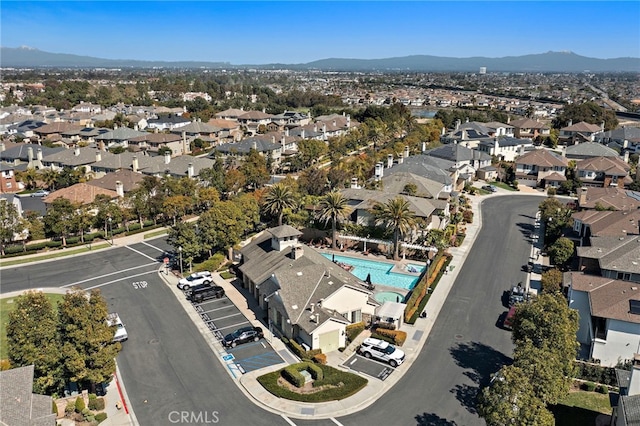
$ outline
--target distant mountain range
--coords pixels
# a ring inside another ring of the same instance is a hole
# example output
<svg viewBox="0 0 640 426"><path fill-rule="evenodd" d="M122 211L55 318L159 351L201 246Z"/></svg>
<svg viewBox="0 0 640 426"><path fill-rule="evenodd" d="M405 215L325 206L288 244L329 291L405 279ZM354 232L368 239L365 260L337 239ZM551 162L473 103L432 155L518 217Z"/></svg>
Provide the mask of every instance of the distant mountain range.
<svg viewBox="0 0 640 426"><path fill-rule="evenodd" d="M225 62L185 61L149 61L120 59L116 60L60 53L51 53L28 47L11 48L3 46L0 51L0 68L38 68L42 67L61 68L191 68L244 69L248 68L267 69L316 70L373 72L377 71L392 72L478 72L481 67L486 67L487 72L564 72L572 73L581 72L640 72L640 58L627 57L623 58L601 59L581 56L571 52L553 52L496 58L479 57L461 58L420 55L379 59L361 59L329 58L301 64L287 64L235 65Z"/></svg>

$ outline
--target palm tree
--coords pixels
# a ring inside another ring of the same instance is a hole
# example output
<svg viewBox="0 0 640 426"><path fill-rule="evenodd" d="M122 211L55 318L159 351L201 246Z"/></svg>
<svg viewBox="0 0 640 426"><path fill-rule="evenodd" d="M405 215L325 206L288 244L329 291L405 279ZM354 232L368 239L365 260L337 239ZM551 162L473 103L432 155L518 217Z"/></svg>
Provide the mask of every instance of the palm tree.
<svg viewBox="0 0 640 426"><path fill-rule="evenodd" d="M320 202L320 207L319 220L324 221L325 225L330 219L332 223L332 248L337 249L336 236L337 221L346 219L348 217L352 210L348 205L348 201L338 190L333 190L325 195L323 199Z"/></svg>
<svg viewBox="0 0 640 426"><path fill-rule="evenodd" d="M45 169L42 173L42 179L47 187L50 191L54 191L55 189L55 184L59 176L58 172L52 169Z"/></svg>
<svg viewBox="0 0 640 426"><path fill-rule="evenodd" d="M277 183L271 187L265 196L263 208L267 213L278 216L278 226L282 225L284 210L288 208L293 208L296 204L294 195L290 187L281 183Z"/></svg>
<svg viewBox="0 0 640 426"><path fill-rule="evenodd" d="M394 259L399 260L399 243L400 237L408 234L416 225L416 220L415 213L409 209L409 202L404 198L399 196L390 200L386 203L377 202L371 210L371 214L374 216L376 225L383 225L385 228L394 230Z"/></svg>

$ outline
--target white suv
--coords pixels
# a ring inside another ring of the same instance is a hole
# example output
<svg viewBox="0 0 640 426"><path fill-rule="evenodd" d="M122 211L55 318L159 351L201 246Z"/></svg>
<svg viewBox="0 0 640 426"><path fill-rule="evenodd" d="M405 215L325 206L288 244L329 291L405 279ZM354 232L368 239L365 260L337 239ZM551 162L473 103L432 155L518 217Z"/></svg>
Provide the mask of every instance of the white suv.
<svg viewBox="0 0 640 426"><path fill-rule="evenodd" d="M182 290L189 290L191 287L202 284L211 284L212 280L211 272L205 271L201 272L197 272L192 274L185 278L180 279L178 283L177 287Z"/></svg>
<svg viewBox="0 0 640 426"><path fill-rule="evenodd" d="M375 358L382 361L387 362L393 367L397 367L398 365L402 364L405 359L405 353L399 349L387 342L379 339L371 338L366 338L360 347L358 352L367 358Z"/></svg>

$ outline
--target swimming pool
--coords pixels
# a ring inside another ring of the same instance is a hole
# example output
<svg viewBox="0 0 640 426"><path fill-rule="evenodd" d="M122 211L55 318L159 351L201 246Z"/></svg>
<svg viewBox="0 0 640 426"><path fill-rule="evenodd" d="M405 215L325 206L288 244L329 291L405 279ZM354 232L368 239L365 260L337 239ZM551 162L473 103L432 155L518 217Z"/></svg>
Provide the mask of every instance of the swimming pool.
<svg viewBox="0 0 640 426"><path fill-rule="evenodd" d="M414 287L418 280L420 274L403 274L391 272L394 264L390 263L344 256L336 255L329 253L322 253L325 258L350 265L354 267L350 272L364 282L370 273L372 283L410 290ZM424 270L424 266L418 265L411 265L420 273Z"/></svg>
<svg viewBox="0 0 640 426"><path fill-rule="evenodd" d="M381 303L388 301L400 303L403 303L405 299L405 295L396 292L390 291L383 291L374 294L374 299Z"/></svg>

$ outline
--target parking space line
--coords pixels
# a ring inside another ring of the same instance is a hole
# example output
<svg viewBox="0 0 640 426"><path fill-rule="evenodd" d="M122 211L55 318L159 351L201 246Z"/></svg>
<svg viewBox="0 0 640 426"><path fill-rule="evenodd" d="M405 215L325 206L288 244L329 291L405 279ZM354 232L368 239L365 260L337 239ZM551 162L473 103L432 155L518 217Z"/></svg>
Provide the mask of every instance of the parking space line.
<svg viewBox="0 0 640 426"><path fill-rule="evenodd" d="M221 301L226 300L228 300L229 299L225 297L221 297L221 298L209 300L195 305L196 306L202 306L207 304Z"/></svg>
<svg viewBox="0 0 640 426"><path fill-rule="evenodd" d="M336 425L341 426L345 426L343 425L338 421L334 418L330 418L331 422L332 420Z"/></svg>
<svg viewBox="0 0 640 426"><path fill-rule="evenodd" d="M230 306L226 306L219 308L213 309L205 311L202 311L202 313L208 313L224 309L232 308L236 308L235 307L234 305L228 305Z"/></svg>
<svg viewBox="0 0 640 426"><path fill-rule="evenodd" d="M258 345L263 342L261 340L257 342L246 343L246 344L239 345L232 349L233 350L235 350L243 348L247 348ZM231 350L228 351L231 352ZM257 356L259 356L258 354Z"/></svg>
<svg viewBox="0 0 640 426"><path fill-rule="evenodd" d="M221 317L214 318L216 319L214 320L219 320L235 316L239 315L243 315L242 314L241 312L237 312L237 313Z"/></svg>
<svg viewBox="0 0 640 426"><path fill-rule="evenodd" d="M229 328L236 327L241 326L239 325L250 324L246 321L244 322L243 322L235 324L228 326L218 328L215 330L221 330Z"/></svg>
<svg viewBox="0 0 640 426"><path fill-rule="evenodd" d="M395 370L395 368L390 365L390 364L379 361L378 360L373 358L367 358L363 356L356 354L356 357L359 357L364 359L368 361L374 362L378 364L392 369Z"/></svg>
<svg viewBox="0 0 640 426"><path fill-rule="evenodd" d="M157 262L160 262L150 256L147 255L129 246L126 246L124 247L139 254L151 260L153 260Z"/></svg>

